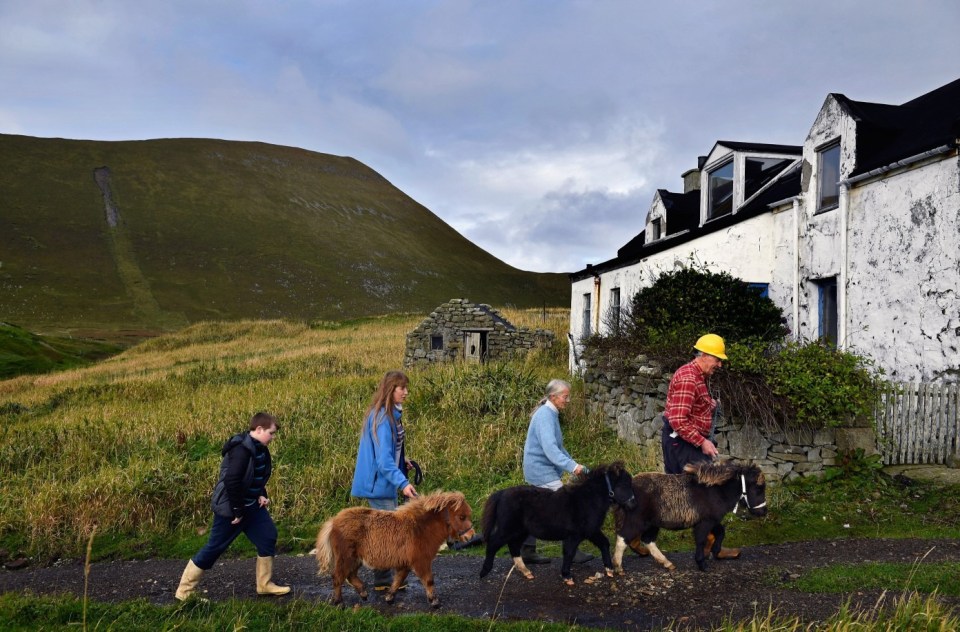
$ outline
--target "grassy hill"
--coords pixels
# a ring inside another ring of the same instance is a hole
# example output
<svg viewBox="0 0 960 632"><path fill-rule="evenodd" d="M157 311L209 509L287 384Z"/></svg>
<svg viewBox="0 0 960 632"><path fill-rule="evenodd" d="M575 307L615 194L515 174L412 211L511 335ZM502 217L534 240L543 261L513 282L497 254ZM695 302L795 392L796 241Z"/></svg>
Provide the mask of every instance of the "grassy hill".
<svg viewBox="0 0 960 632"><path fill-rule="evenodd" d="M23 374L41 373L86 365L109 356L122 350L118 346L98 341L54 336L39 336L14 325L0 322L0 380Z"/></svg>
<svg viewBox="0 0 960 632"><path fill-rule="evenodd" d="M566 275L530 273L515 269L479 248L371 169L354 159L259 143L188 139L115 142L84 141L0 135L0 318L35 331L67 330L77 334L118 336L123 330L169 331L197 321L251 318L338 319L405 311L423 312L455 296L500 305L533 306L566 304L570 290Z"/></svg>

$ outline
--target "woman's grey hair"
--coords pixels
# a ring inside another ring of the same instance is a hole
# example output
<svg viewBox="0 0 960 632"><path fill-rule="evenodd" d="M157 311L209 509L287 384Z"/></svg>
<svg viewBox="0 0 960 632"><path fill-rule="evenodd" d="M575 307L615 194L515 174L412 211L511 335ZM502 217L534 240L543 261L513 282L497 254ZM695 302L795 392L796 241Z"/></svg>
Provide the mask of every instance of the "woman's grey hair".
<svg viewBox="0 0 960 632"><path fill-rule="evenodd" d="M571 385L567 381L559 379L553 379L548 382L544 397L539 401L538 406L544 404L550 397L559 393L565 390L569 391L571 389Z"/></svg>

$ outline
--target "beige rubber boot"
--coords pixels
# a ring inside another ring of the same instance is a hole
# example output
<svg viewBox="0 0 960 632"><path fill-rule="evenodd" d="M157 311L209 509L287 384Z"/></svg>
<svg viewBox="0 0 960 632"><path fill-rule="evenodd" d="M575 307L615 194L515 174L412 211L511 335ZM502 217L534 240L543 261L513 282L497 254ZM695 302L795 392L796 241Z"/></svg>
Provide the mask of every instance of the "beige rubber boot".
<svg viewBox="0 0 960 632"><path fill-rule="evenodd" d="M182 575L179 585L175 594L176 599L182 601L186 600L196 589L202 576L204 571L194 564L192 558L188 563Z"/></svg>
<svg viewBox="0 0 960 632"><path fill-rule="evenodd" d="M273 563L274 557L258 557L256 561L256 569L257 591L258 595L283 595L290 592L290 587L286 586L277 586L271 582Z"/></svg>

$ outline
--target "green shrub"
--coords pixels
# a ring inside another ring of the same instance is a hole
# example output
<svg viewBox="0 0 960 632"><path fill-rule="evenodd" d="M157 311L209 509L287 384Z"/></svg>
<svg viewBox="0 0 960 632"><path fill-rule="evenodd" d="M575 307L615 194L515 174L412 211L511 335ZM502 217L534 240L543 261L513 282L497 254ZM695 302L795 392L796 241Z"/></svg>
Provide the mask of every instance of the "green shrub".
<svg viewBox="0 0 960 632"><path fill-rule="evenodd" d="M586 341L587 353L604 369L618 371L630 365L641 354L672 371L691 359L693 342L707 331L726 338L728 361L711 379L712 392L723 401L726 413L763 427L774 428L786 426L831 427L854 424L871 417L883 385L871 361L850 352L837 350L818 341L784 342L787 331L783 324L783 313L771 300L726 272L716 273L691 265L680 265L674 270L661 274L651 286L638 291L633 299L630 313L621 318L624 326L608 336L595 335Z"/></svg>
<svg viewBox="0 0 960 632"><path fill-rule="evenodd" d="M710 331L730 340L758 339L771 342L781 340L786 333L782 311L767 297L761 296L759 291L726 272L717 273L691 265L680 265L674 270L661 274L651 286L641 289L633 298L628 326L639 339L658 344L685 344L687 349L698 336Z"/></svg>
<svg viewBox="0 0 960 632"><path fill-rule="evenodd" d="M882 385L871 361L850 352L835 349L818 341L788 343L778 352L775 361L769 363L767 378L774 392L789 399L795 409L795 418L798 423L816 426L833 427L854 424L870 418L880 397Z"/></svg>

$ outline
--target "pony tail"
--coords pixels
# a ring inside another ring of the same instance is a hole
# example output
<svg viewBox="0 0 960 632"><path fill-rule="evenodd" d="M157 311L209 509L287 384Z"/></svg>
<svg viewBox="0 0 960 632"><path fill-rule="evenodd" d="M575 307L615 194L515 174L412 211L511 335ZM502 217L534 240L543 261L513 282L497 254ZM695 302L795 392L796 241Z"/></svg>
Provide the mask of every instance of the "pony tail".
<svg viewBox="0 0 960 632"><path fill-rule="evenodd" d="M333 518L324 523L319 532L317 538L315 555L318 562L318 574L331 571L332 551L330 545L330 536L333 525Z"/></svg>
<svg viewBox="0 0 960 632"><path fill-rule="evenodd" d="M482 537L485 542L489 542L490 538L497 529L497 518L496 520L497 509L503 492L500 490L493 493L487 500L484 507L482 519Z"/></svg>

